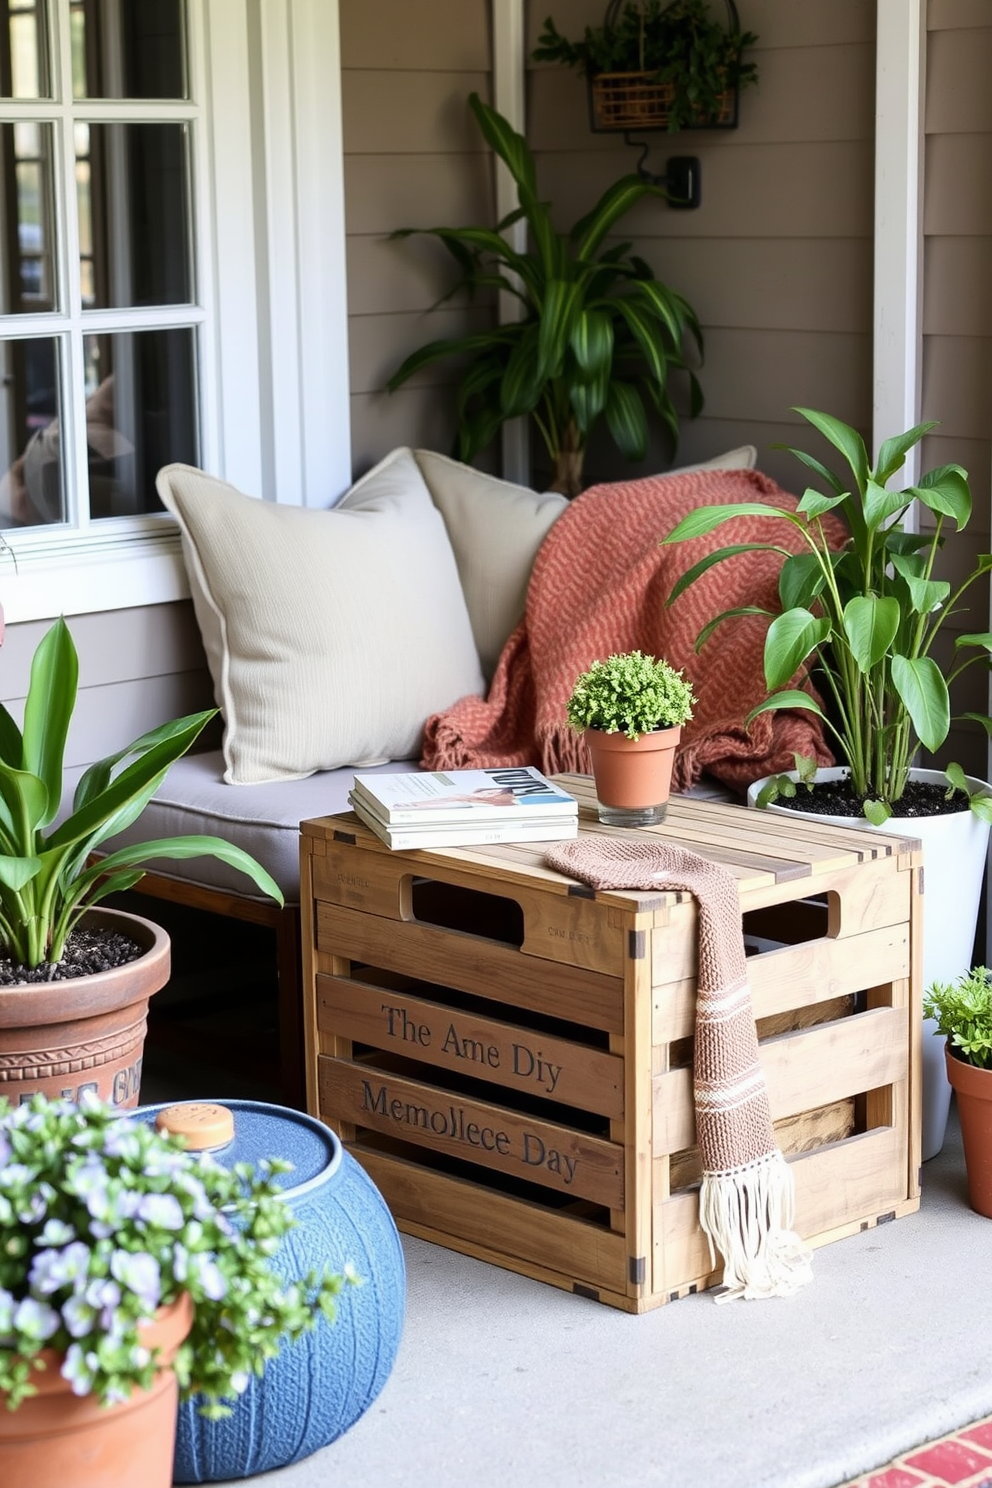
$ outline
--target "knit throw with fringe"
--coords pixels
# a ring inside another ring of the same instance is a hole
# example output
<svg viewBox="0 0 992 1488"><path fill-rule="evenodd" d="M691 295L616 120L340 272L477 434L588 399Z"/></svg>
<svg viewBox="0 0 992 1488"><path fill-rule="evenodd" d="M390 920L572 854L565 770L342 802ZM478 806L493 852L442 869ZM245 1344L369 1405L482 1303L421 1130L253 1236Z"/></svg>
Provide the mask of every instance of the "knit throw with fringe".
<svg viewBox="0 0 992 1488"><path fill-rule="evenodd" d="M724 867L661 840L590 836L555 846L544 856L547 867L601 889L669 890L693 894L698 905L698 967L693 1082L697 1139L703 1164L699 1222L707 1237L714 1270L717 1251L724 1262L723 1287L716 1301L789 1295L812 1279L809 1252L794 1230L794 1177L776 1142L760 1059L749 985L736 880Z"/></svg>
<svg viewBox="0 0 992 1488"><path fill-rule="evenodd" d="M693 681L697 698L693 718L683 729L673 777L674 790L685 790L705 771L740 792L759 777L793 768L796 752L824 765L834 762L819 719L811 711L786 709L762 713L746 727L744 719L767 694L762 661L768 614L779 611L778 582L784 551L806 552L802 538L789 524L752 514L753 502L794 511L798 501L757 470L710 470L600 485L578 496L554 523L540 547L529 581L525 616L504 646L487 697L466 697L426 721L422 759L424 769L443 770L533 764L548 774L592 770L587 745L567 724L565 707L576 677L597 659L636 648L666 660ZM712 534L679 544L660 544L682 517L702 506L740 504L742 513ZM758 551L740 553L710 568L669 606L673 586L688 569L719 547L751 543L767 545ZM697 652L696 642L703 627L722 611L736 609L749 611L721 625ZM829 512L820 519L831 542L840 548L848 538L845 527ZM814 692L807 678L793 683Z"/></svg>

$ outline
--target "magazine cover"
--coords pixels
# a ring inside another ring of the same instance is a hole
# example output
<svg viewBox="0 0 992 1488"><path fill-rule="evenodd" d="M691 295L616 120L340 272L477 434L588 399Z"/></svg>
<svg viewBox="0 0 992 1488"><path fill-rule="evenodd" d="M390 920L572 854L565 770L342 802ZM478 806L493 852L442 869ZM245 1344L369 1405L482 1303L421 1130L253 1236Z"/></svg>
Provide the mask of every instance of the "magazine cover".
<svg viewBox="0 0 992 1488"><path fill-rule="evenodd" d="M408 850L493 844L560 841L576 838L578 830L577 816L548 816L505 817L501 820L481 820L474 818L464 822L435 823L433 819L410 826L389 826L374 816L352 792L349 798L357 815L386 845L395 850Z"/></svg>
<svg viewBox="0 0 992 1488"><path fill-rule="evenodd" d="M575 798L554 786L536 767L512 766L478 770L371 774L355 773L354 795L384 823L499 821L510 817L527 818L536 815L571 817L578 812Z"/></svg>

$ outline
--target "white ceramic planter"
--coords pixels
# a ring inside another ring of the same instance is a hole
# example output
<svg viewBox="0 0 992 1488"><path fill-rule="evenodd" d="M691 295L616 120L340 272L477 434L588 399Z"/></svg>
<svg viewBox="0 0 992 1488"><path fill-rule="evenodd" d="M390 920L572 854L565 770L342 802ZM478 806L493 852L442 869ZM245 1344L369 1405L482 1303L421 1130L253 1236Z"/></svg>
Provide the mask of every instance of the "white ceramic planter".
<svg viewBox="0 0 992 1488"><path fill-rule="evenodd" d="M872 830L921 839L924 855L923 936L923 989L935 981L952 982L971 965L990 827L969 810L931 817L890 817L882 828L875 829L864 819L805 812L772 804L764 809L823 823ZM944 1062L944 1041L935 1037L936 1021L923 1020L923 1111L922 1156L926 1161L942 1150L951 1093ZM921 769L912 771L915 779L947 784L943 771ZM849 772L844 768L819 769L817 778L823 780L843 778ZM753 807L764 780L748 788L748 804ZM968 776L968 790L988 789L984 782Z"/></svg>

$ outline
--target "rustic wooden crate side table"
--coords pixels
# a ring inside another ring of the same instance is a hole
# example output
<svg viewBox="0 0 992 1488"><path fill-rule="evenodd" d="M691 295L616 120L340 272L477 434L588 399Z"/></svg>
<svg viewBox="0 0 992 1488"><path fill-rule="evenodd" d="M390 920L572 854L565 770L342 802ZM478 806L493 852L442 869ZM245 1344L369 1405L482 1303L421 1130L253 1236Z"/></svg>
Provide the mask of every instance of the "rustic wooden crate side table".
<svg viewBox="0 0 992 1488"><path fill-rule="evenodd" d="M335 1128L381 1189L402 1230L634 1313L720 1282L698 1222L698 1178L691 1073L696 964L696 906L691 897L672 892L594 892L544 868L542 843L392 853L350 813L301 824L303 952L308 1109ZM739 882L761 1056L780 1145L789 1154L796 1182L798 1231L816 1246L911 1212L920 1206L920 848L903 837L788 821L722 803L675 797L666 822L651 833L723 863ZM580 831L610 833L596 821L591 781L568 775L561 782L581 799Z"/></svg>

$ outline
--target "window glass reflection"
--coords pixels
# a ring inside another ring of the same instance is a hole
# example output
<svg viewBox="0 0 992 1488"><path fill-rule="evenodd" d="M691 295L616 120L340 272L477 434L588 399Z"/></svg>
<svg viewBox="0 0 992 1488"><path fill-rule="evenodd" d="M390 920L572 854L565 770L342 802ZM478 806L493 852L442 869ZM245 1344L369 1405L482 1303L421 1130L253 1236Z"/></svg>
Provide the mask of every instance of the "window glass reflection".
<svg viewBox="0 0 992 1488"><path fill-rule="evenodd" d="M87 390L87 434L90 514L95 518L133 515L162 510L155 489L155 474L165 464L176 461L197 465L195 357L195 333L190 329L171 329L84 337Z"/></svg>
<svg viewBox="0 0 992 1488"><path fill-rule="evenodd" d="M55 292L52 187L52 126L32 121L0 124L0 314L46 311L55 308Z"/></svg>
<svg viewBox="0 0 992 1488"><path fill-rule="evenodd" d="M188 98L185 35L185 8L183 0L91 0L70 0L73 88L75 98L106 99L183 99Z"/></svg>
<svg viewBox="0 0 992 1488"><path fill-rule="evenodd" d="M32 99L52 97L48 60L48 20L45 0L7 0L0 13L6 23L0 22L0 96L7 98Z"/></svg>
<svg viewBox="0 0 992 1488"><path fill-rule="evenodd" d="M58 343L54 337L0 342L3 370L3 400L0 421L0 465L5 473L0 480L0 527L14 527L56 523L65 521L64 481L60 448L58 392Z"/></svg>
<svg viewBox="0 0 992 1488"><path fill-rule="evenodd" d="M92 124L77 124L75 131L77 196L80 232L80 275L84 309L189 303L193 298L189 235L187 125L175 123Z"/></svg>

